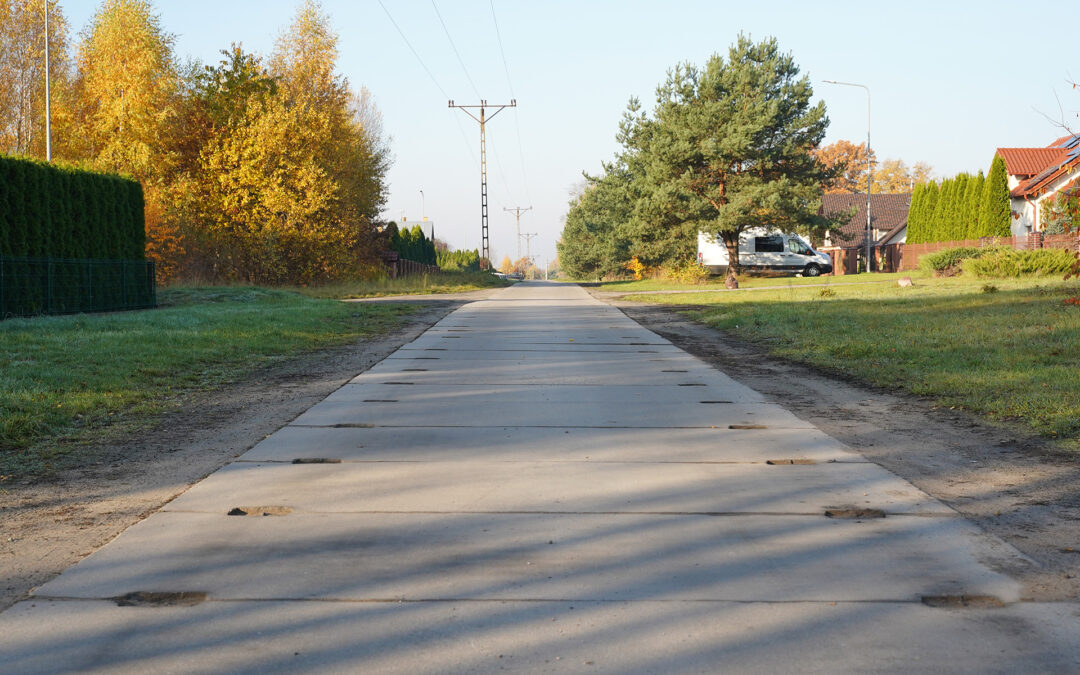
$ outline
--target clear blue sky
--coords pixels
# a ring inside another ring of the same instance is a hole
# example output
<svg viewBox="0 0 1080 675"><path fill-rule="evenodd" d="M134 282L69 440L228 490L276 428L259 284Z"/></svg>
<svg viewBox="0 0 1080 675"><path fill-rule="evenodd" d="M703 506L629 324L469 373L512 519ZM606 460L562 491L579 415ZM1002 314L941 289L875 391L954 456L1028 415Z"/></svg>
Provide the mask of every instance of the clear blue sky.
<svg viewBox="0 0 1080 675"><path fill-rule="evenodd" d="M368 87L382 113L394 154L387 217L419 219L423 189L426 216L435 223L436 235L458 248L477 248L480 237L479 128L462 111L447 109L447 96L459 103L518 101L518 108L505 111L488 124L491 243L496 264L506 254L515 255L514 219L503 207L534 206L522 219L522 232L537 232L531 251L540 262L553 257L571 187L615 153L617 122L631 95L651 107L655 88L678 61L701 64L714 52L725 52L741 31L756 39L773 35L813 81L816 96L825 100L832 123L826 141L866 139L866 98L863 90L820 83L823 78L862 83L872 90L872 145L879 157L929 162L938 177L987 168L996 147L1041 146L1063 134L1037 111L1060 116L1056 94L1072 117L1080 106L1080 92L1069 89L1066 78L1080 79L1073 29L1080 21L1080 2L1051 0L1034 6L1013 2L836 2L795 2L494 0L494 6L510 76L508 83L489 0L439 0L435 2L465 66L461 66L430 0L382 0L439 85L432 80L403 41L377 0L322 0L340 37L340 69L355 88ZM177 55L212 63L233 41L267 55L279 30L290 22L300 0L156 0L164 27L177 36ZM76 33L86 24L98 3L91 0L60 0Z"/></svg>

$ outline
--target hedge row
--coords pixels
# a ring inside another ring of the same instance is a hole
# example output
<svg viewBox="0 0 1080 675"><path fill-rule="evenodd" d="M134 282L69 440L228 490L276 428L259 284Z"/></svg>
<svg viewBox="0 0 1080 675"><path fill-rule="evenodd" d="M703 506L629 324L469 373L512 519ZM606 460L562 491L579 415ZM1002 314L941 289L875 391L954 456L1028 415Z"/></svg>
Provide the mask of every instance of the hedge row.
<svg viewBox="0 0 1080 675"><path fill-rule="evenodd" d="M479 252L475 249L471 250L444 251L442 250L437 251L437 264L439 268L445 271L480 271L480 265Z"/></svg>
<svg viewBox="0 0 1080 675"><path fill-rule="evenodd" d="M144 205L141 185L135 180L27 159L0 156L0 256L30 258L97 259L145 260L145 234Z"/></svg>

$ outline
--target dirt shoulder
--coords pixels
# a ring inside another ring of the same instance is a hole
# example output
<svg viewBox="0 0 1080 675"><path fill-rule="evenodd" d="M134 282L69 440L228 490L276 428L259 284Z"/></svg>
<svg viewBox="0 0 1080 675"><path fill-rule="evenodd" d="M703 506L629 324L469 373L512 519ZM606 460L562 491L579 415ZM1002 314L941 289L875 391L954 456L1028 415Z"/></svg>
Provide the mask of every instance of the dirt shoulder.
<svg viewBox="0 0 1080 675"><path fill-rule="evenodd" d="M808 367L770 357L765 350L692 321L671 307L639 304L601 298L622 310L626 315L755 390L948 505L990 533L1012 544L1036 563L1028 568L1004 570L1024 583L1024 598L1042 601L1080 600L1080 457L1057 448L1051 443L1021 431L999 428L968 414L936 407L926 400L842 381Z"/></svg>
<svg viewBox="0 0 1080 675"><path fill-rule="evenodd" d="M113 444L80 450L88 460L82 468L63 472L49 480L5 486L0 490L0 611L25 597L31 589L51 579L187 489L191 485L234 459L351 379L371 367L455 309L490 292L416 298L379 298L377 302L403 301L420 305L398 330L380 337L303 355L258 371L238 383L216 391L191 395L178 411L168 414L149 431Z"/></svg>

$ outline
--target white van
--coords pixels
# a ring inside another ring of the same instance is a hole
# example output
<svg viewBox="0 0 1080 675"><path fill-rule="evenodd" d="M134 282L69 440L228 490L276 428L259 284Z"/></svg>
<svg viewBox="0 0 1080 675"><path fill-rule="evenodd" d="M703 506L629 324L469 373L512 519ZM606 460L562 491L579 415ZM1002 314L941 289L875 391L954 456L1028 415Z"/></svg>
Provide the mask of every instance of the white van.
<svg viewBox="0 0 1080 675"><path fill-rule="evenodd" d="M832 272L833 266L830 257L826 254L815 251L809 243L799 235L782 233L778 231L765 231L759 227L741 233L739 245L739 262L744 271L752 273L795 274L812 277ZM698 232L698 262L706 266L715 274L726 274L728 266L728 252L723 240L718 234Z"/></svg>

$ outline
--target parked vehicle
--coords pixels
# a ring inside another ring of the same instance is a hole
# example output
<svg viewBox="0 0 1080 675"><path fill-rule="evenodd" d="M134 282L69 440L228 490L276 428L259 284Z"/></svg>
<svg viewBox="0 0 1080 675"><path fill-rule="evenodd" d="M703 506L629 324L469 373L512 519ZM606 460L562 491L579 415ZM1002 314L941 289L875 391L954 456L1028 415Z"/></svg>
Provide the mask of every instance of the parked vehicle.
<svg viewBox="0 0 1080 675"><path fill-rule="evenodd" d="M813 277L832 272L833 266L829 255L814 250L810 244L799 235L755 228L742 233L739 243L739 261L742 268L749 273L793 274ZM729 260L726 245L718 234L698 232L698 261L709 268L713 274L726 274Z"/></svg>

